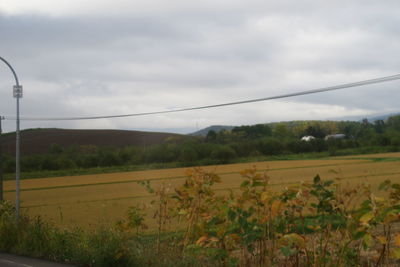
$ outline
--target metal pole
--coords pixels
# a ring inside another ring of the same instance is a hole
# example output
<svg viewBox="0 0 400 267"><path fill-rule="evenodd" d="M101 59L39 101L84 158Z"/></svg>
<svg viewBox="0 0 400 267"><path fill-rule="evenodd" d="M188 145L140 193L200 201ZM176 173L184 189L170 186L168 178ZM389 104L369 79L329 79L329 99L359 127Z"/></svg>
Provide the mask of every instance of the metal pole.
<svg viewBox="0 0 400 267"><path fill-rule="evenodd" d="M4 58L0 57L0 60L4 62L10 69L12 72L15 79L16 84L13 88L13 95L15 99L16 97L16 111L17 115L16 124L16 217L17 221L19 220L20 210L20 129L19 106L19 100L22 96L23 95L22 91L22 87L19 83L18 78L15 71L11 65Z"/></svg>
<svg viewBox="0 0 400 267"><path fill-rule="evenodd" d="M3 166L2 149L2 141L1 137L2 133L2 122L3 118L4 117L0 116L0 201L2 201L4 200L3 195Z"/></svg>
<svg viewBox="0 0 400 267"><path fill-rule="evenodd" d="M19 108L19 96L17 96L16 103L16 113L17 117L16 124L16 215L17 221L19 221L20 209L20 129Z"/></svg>

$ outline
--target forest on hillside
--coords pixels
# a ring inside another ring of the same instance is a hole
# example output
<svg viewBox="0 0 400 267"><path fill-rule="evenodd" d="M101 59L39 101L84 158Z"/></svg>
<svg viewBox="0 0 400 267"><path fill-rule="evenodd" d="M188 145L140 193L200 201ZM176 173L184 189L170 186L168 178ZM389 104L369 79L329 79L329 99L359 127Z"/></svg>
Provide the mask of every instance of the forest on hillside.
<svg viewBox="0 0 400 267"><path fill-rule="evenodd" d="M400 116L393 116L385 120L377 120L372 123L367 120L359 121L298 121L274 123L235 127L231 130L216 132L210 130L205 138L189 138L185 141L168 138L161 144L146 146L106 147L91 145L86 145L63 147L58 144L52 144L48 153L25 156L21 158L21 168L24 172L52 170L61 170L132 165L144 165L158 163L176 163L176 166L192 166L235 162L243 158L262 159L266 157L310 153L318 153L325 152L327 156L349 154L400 151ZM10 155L5 155L2 163L4 172L10 173L15 171L15 158ZM343 134L346 138L338 139L333 138L325 140L326 135ZM316 138L309 141L302 141L301 137L310 135Z"/></svg>

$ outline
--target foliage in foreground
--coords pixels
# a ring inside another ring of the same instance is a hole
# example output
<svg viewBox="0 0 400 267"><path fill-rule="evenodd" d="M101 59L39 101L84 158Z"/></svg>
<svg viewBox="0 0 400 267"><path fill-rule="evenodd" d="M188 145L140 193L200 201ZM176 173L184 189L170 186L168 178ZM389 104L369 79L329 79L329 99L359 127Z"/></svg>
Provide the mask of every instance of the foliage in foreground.
<svg viewBox="0 0 400 267"><path fill-rule="evenodd" d="M141 182L155 198L152 209L138 205L129 209L126 220L118 223L116 228L103 228L89 232L78 229L72 230L61 230L37 218L33 219L23 216L16 224L14 208L5 201L0 206L0 250L20 254L89 266L293 266L395 266L400 264L400 235L399 231L400 207L400 185L386 181L380 185L379 197L372 192L371 187L365 184L351 187L343 181L324 181L317 175L311 183L304 183L279 190L273 189L268 176L253 169L242 171L243 181L238 192L218 193L215 186L222 181L218 175L198 169L189 170L187 178L182 186L174 189L164 185L154 189L149 182ZM147 210L154 210L152 215L158 224L156 234L143 234L147 223L145 219Z"/></svg>
<svg viewBox="0 0 400 267"><path fill-rule="evenodd" d="M61 230L44 221L39 217L32 219L26 216L21 216L20 220L16 224L15 209L7 202L0 202L0 251L33 257L46 259L59 262L64 262L78 264L84 266L139 266L138 261L134 253L128 245L128 240L118 231L103 228L97 229L92 232L86 232L80 229L68 230Z"/></svg>
<svg viewBox="0 0 400 267"><path fill-rule="evenodd" d="M217 194L214 185L220 182L220 177L215 174L205 172L200 169L195 169L190 171L184 185L175 189L175 193L167 195L168 189L164 185L154 190L149 183L143 183L151 193L155 194L158 200L153 202L156 211L154 215L158 223L158 234L160 238L170 222L176 227L177 222L181 223L180 227L184 229L182 239L175 245L181 247L181 258L195 257L199 259L212 258L216 264L224 266L382 266L400 263L400 233L393 228L398 225L400 217L400 185L386 181L379 187L384 198L376 196L367 184L351 187L343 181L323 181L319 176L315 177L312 183L305 183L284 189L280 192L271 189L268 176L253 169L242 171L243 180L238 194L232 191L227 194ZM137 211L129 216L131 223L133 218L141 215ZM144 226L142 221L130 226L139 227ZM162 243L158 237L157 244Z"/></svg>

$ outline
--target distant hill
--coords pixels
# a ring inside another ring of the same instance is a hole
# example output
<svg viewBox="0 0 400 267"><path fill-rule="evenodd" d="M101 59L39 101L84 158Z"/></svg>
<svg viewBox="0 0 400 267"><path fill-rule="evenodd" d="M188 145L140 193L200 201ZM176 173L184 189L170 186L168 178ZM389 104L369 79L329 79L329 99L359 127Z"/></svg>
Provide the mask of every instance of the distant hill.
<svg viewBox="0 0 400 267"><path fill-rule="evenodd" d="M389 114L381 115L373 117L369 118L371 117L368 117L368 120L373 122L379 120L384 120L384 121L393 116L397 116L400 115L400 113L396 113L392 114Z"/></svg>
<svg viewBox="0 0 400 267"><path fill-rule="evenodd" d="M373 122L379 120L386 120L390 117L393 116L400 115L400 113L392 113L390 114L374 114L363 116L349 116L332 118L329 120L340 121L360 121L366 118L368 121Z"/></svg>
<svg viewBox="0 0 400 267"><path fill-rule="evenodd" d="M24 155L39 154L48 152L52 144L57 144L65 148L74 145L89 145L102 146L121 147L133 145L138 146L145 146L157 144L160 144L168 140L173 140L177 142L193 137L178 134L154 132L133 131L121 130L82 130L60 129L30 129L21 131L21 154ZM1 137L1 140L4 153L15 155L15 132L11 133L5 134Z"/></svg>
<svg viewBox="0 0 400 267"><path fill-rule="evenodd" d="M295 126L302 122L310 121L318 121L322 122L329 121L360 121L365 118L367 118L369 122L373 122L379 120L386 120L390 117L393 116L400 115L400 113L392 113L390 114L379 114L364 116L355 116L341 117L333 118L325 120L316 120L294 121L287 121L275 122L263 123L265 124L274 127L275 125L283 123L290 127L291 126ZM191 136L201 136L205 137L208 133L211 129L212 130L218 133L219 131L226 130L231 130L237 126L215 125L214 125L189 134Z"/></svg>
<svg viewBox="0 0 400 267"><path fill-rule="evenodd" d="M207 136L208 132L211 130L212 130L218 133L219 131L226 130L230 130L234 128L236 126L229 126L217 125L213 125L215 126L210 126L201 130L195 132L188 135L195 136Z"/></svg>

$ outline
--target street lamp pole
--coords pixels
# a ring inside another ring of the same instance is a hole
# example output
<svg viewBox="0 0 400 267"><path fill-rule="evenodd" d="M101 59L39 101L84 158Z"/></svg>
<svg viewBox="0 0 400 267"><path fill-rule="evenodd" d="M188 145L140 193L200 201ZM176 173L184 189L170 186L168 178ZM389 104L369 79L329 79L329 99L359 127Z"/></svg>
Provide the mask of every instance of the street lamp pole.
<svg viewBox="0 0 400 267"><path fill-rule="evenodd" d="M15 79L15 83L16 83L13 87L13 94L14 98L16 98L16 130L16 216L17 220L19 220L20 210L20 127L19 104L19 99L22 98L23 92L22 85L19 84L18 78L15 71L11 65L4 58L0 57L0 60L4 62L10 69L12 72Z"/></svg>
<svg viewBox="0 0 400 267"><path fill-rule="evenodd" d="M0 114L0 201L2 201L4 200L3 195L3 165L2 148L2 141L1 137L2 133L2 122L3 118Z"/></svg>

